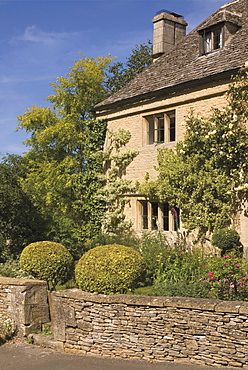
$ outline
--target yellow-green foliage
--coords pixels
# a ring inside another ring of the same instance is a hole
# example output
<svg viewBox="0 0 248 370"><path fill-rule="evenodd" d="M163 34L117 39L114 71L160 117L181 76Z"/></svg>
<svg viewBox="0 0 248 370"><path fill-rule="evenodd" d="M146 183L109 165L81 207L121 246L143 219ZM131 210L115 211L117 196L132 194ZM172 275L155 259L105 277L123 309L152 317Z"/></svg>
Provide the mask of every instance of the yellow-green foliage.
<svg viewBox="0 0 248 370"><path fill-rule="evenodd" d="M58 282L65 283L70 277L72 272L73 266L73 259L71 255L67 249L62 245L58 243L49 241L42 241L38 242L32 243L23 249L20 258L20 265L21 269L29 273L36 278L48 281L52 284L53 289Z"/></svg>
<svg viewBox="0 0 248 370"><path fill-rule="evenodd" d="M124 293L131 289L135 288L145 270L145 263L143 257L136 251L131 248L124 246L115 244L113 245L108 245L95 247L84 254L79 261L76 267L76 281L80 289L87 291L107 294Z"/></svg>

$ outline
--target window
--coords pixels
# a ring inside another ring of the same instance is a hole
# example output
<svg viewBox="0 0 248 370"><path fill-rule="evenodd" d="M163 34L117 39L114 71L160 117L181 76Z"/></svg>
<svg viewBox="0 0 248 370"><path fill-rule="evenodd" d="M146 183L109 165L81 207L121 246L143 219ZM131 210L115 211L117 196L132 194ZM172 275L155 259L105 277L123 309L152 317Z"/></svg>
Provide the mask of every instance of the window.
<svg viewBox="0 0 248 370"><path fill-rule="evenodd" d="M223 29L222 27L219 27L208 30L203 30L201 34L202 40L202 54L207 54L219 49L223 47Z"/></svg>
<svg viewBox="0 0 248 370"><path fill-rule="evenodd" d="M176 127L175 112L173 111L171 112L164 113L160 114L157 114L146 117L145 116L147 135L146 144L150 145L151 144L158 143L171 142L176 140Z"/></svg>
<svg viewBox="0 0 248 370"><path fill-rule="evenodd" d="M145 200L139 200L140 208L140 225L141 229L147 230L147 229L151 230L170 231L177 231L180 227L180 210L175 207L171 209L167 203L152 202Z"/></svg>

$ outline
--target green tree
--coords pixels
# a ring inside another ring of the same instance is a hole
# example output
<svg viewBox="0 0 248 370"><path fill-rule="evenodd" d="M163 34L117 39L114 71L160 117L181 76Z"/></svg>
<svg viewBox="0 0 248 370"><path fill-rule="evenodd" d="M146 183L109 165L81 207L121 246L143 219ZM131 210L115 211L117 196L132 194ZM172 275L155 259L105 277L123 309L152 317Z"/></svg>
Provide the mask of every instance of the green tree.
<svg viewBox="0 0 248 370"><path fill-rule="evenodd" d="M25 129L31 136L24 142L31 149L23 156L28 164L28 170L21 182L24 189L44 216L53 218L48 237L51 240L60 242L68 247L75 257L79 257L82 253L83 246L85 241L100 230L102 217L104 210L104 203L95 197L95 193L101 185L99 181L99 172L102 172L102 162L100 157L95 154L103 149L107 123L102 120L94 120L93 106L106 96L106 91L104 87L105 69L111 61L111 57L87 58L83 56L77 60L64 77L58 77L52 85L54 93L46 99L51 103L51 107L41 108L35 106L26 110L22 116L18 117L19 121L18 129Z"/></svg>
<svg viewBox="0 0 248 370"><path fill-rule="evenodd" d="M242 200L246 195L245 189L248 188L248 137L245 125L248 116L247 101L248 69L243 67L233 81L228 92L228 106L222 109L214 109L209 117L202 118L191 112L186 119L186 133L183 141L177 144L175 150L165 148L158 151L158 179L153 182L145 181L142 187L146 193L180 207L182 211L181 215L184 226L190 230L197 229L204 235L207 231L211 231L228 226L239 208Z"/></svg>
<svg viewBox="0 0 248 370"><path fill-rule="evenodd" d="M145 43L138 45L137 44L133 50L128 58L127 57L126 63L116 62L107 68L107 74L106 87L108 91L112 94L120 89L139 74L147 67L152 63L152 44L149 40L146 45Z"/></svg>
<svg viewBox="0 0 248 370"><path fill-rule="evenodd" d="M32 241L41 240L47 232L47 223L26 193L23 190L19 181L20 176L24 176L25 170L25 164L23 159L21 156L9 155L4 158L0 164L0 180L1 184L0 193L0 259L5 260L10 257L17 257L25 246Z"/></svg>

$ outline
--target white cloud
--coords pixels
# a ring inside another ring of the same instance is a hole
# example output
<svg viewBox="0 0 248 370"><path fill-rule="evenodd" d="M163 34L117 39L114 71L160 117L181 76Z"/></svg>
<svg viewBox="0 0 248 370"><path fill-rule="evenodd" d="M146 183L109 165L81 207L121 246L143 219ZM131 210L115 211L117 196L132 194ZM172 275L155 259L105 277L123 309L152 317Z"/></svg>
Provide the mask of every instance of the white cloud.
<svg viewBox="0 0 248 370"><path fill-rule="evenodd" d="M0 77L0 84L21 83L23 82L25 83L29 82L42 81L46 81L50 79L51 79L51 75L36 75L38 76L29 77L23 76L23 77L5 76Z"/></svg>
<svg viewBox="0 0 248 370"><path fill-rule="evenodd" d="M33 25L32 26L28 26L24 31L22 35L19 36L14 38L14 40L32 42L36 43L53 44L59 41L63 40L67 40L73 38L78 37L80 33L78 32L47 32L40 30L37 26Z"/></svg>

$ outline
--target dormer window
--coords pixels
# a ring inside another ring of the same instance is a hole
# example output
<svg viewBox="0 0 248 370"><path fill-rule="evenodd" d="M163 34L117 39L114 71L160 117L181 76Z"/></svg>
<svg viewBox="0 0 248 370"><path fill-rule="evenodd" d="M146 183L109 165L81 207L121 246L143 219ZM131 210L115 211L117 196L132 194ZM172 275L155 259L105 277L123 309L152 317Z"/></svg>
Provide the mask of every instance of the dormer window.
<svg viewBox="0 0 248 370"><path fill-rule="evenodd" d="M204 30L203 31L201 35L202 41L202 55L207 54L217 50L223 47L223 28L221 27L217 27L212 29Z"/></svg>

